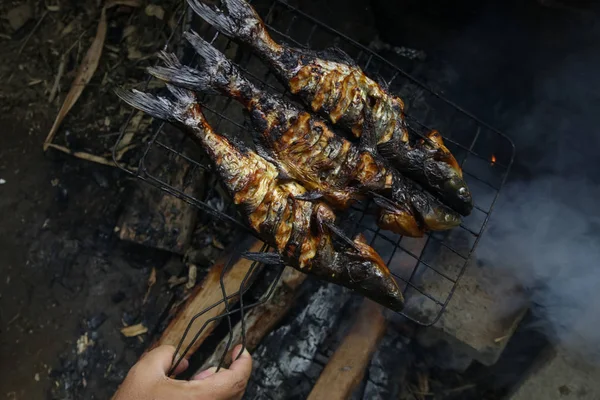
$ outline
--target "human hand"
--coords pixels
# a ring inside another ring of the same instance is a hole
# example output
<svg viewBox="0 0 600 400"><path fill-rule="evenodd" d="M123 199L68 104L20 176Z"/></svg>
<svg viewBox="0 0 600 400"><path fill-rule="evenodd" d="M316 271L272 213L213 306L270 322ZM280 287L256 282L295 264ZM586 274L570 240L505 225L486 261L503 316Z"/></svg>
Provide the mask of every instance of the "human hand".
<svg viewBox="0 0 600 400"><path fill-rule="evenodd" d="M114 396L112 400L239 400L243 396L252 368L252 360L250 354L245 350L238 359L234 361L228 369L222 369L216 373L216 368L211 368L198 374L188 381L171 379L167 375L170 369L175 350L173 346L163 345L145 354L132 368ZM184 359L175 370L175 375L180 374L188 368L188 361ZM242 348L239 344L233 351L232 355L237 356Z"/></svg>

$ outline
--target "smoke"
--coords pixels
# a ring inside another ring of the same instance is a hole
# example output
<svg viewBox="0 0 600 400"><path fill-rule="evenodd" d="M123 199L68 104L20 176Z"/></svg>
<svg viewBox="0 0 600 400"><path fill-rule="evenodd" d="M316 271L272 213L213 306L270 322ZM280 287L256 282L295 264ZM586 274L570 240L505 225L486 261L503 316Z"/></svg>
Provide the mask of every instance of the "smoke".
<svg viewBox="0 0 600 400"><path fill-rule="evenodd" d="M594 67L600 65L598 52L576 49L573 53L566 55L561 63L553 65L537 76L533 85L533 106L526 118L521 118L508 130L519 148L518 179L507 183L478 252L478 257L497 267L510 269L521 282L530 296L537 321L534 327L547 335L552 340L594 362L600 363L600 187L599 183L600 173L600 119L597 114L600 103L600 79Z"/></svg>
<svg viewBox="0 0 600 400"><path fill-rule="evenodd" d="M536 328L572 350L600 361L600 335L598 329L600 325L600 244L598 237L599 218L595 200L600 198L600 189L584 179L573 181L556 177L545 177L532 182L517 182L508 186L502 203L495 212L492 225L482 240L478 255L496 267L509 268L529 293L533 304L533 310L538 318Z"/></svg>

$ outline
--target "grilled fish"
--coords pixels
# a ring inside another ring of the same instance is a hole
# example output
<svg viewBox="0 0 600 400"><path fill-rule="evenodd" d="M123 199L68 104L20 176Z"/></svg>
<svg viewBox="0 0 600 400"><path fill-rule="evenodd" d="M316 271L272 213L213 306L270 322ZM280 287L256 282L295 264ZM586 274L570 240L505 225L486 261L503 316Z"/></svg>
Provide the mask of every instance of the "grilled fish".
<svg viewBox="0 0 600 400"><path fill-rule="evenodd" d="M260 90L244 77L238 69L222 54L196 34L186 33L186 37L205 61L196 69L182 66L174 56L163 53L162 57L167 66L150 68L149 73L168 82L201 92L214 91L228 96L240 102L248 111L259 138L257 147L262 155L276 163L283 175L299 181L311 192L306 197L323 197L338 207L343 208L363 194L374 192L388 198L380 219L386 221L386 228L408 236L422 236L425 230L444 230L460 225L460 217L453 211L438 202L431 196L421 191L378 156L357 146L331 131L325 122L300 109L288 102Z"/></svg>
<svg viewBox="0 0 600 400"><path fill-rule="evenodd" d="M312 110L324 114L332 123L344 126L363 141L371 144L403 174L416 181L445 203L463 215L468 215L473 208L472 198L462 174L462 170L437 131L433 131L413 144L409 143L409 135L404 113L404 104L401 99L388 93L381 85L369 78L353 60L341 50L335 48L317 52L280 45L271 38L258 14L245 0L220 0L225 10L212 7L199 0L187 0L193 10L204 19L226 35L251 46L261 58L267 62L292 93L299 95ZM374 129L369 132L363 130L366 118L373 118ZM367 108L371 111L368 115L364 112Z"/></svg>
<svg viewBox="0 0 600 400"><path fill-rule="evenodd" d="M168 87L174 98L159 97L136 91L117 91L118 96L132 106L160 119L168 121L182 128L199 142L207 153L236 205L240 206L249 224L262 240L277 250L276 262L291 266L303 272L315 275L322 279L348 287L398 312L403 306L403 296L385 264L375 250L368 245L362 235L357 236L349 245L341 249L335 247L331 229L335 220L335 215L331 208L323 202L314 202L297 199L305 193L306 189L295 181L280 181L276 167L256 153L216 133L207 122L193 93L178 88ZM264 256L264 261L274 257Z"/></svg>

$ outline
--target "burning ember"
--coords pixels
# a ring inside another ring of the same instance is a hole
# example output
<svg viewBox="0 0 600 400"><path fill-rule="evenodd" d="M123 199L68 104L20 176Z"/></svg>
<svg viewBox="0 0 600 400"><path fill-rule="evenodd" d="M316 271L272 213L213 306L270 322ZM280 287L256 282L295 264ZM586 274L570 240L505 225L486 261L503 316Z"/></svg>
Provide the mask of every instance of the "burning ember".
<svg viewBox="0 0 600 400"><path fill-rule="evenodd" d="M493 153L490 160L490 164L491 166L495 165L496 161L496 157Z"/></svg>

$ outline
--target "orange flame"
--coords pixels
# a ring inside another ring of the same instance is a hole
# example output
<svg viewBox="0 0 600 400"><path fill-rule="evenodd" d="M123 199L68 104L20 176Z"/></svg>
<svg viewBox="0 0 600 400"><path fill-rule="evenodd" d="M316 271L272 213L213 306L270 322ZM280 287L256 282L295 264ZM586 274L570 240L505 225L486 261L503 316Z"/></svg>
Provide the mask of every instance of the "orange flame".
<svg viewBox="0 0 600 400"><path fill-rule="evenodd" d="M496 162L496 157L493 153L491 157L491 161L490 165L494 165Z"/></svg>

